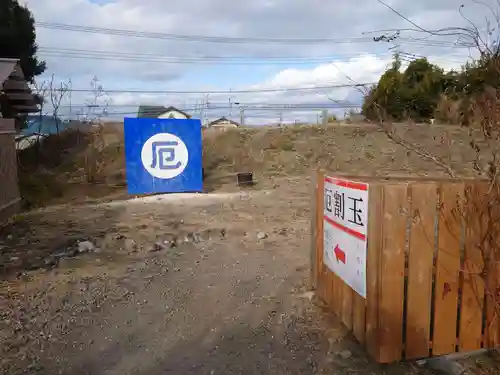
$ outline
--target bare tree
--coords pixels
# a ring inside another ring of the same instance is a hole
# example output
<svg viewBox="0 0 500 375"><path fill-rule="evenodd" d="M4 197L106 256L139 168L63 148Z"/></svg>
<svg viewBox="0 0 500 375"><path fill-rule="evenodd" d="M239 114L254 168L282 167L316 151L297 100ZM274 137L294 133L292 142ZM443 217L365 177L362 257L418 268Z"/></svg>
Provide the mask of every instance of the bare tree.
<svg viewBox="0 0 500 375"><path fill-rule="evenodd" d="M98 78L94 76L90 83L91 89L90 97L85 101L85 105L80 112L79 117L82 121L99 124L101 120L108 115L108 110L111 100L109 96L104 89Z"/></svg>
<svg viewBox="0 0 500 375"><path fill-rule="evenodd" d="M32 90L37 101L39 108L38 116L39 116L37 136L36 145L38 151L39 148L40 138L42 134L42 130L43 118L46 114L46 109L45 105L48 97L49 86L47 81L43 81L39 84L35 81L32 86Z"/></svg>
<svg viewBox="0 0 500 375"><path fill-rule="evenodd" d="M410 39L417 40L429 40L429 38L434 36L447 37L453 37L456 45L466 47L477 50L482 55L498 55L500 52L500 0L494 0L494 5L488 3L480 0L470 0L470 3L481 6L487 11L484 17L484 27L480 27L475 23L471 19L465 12L467 8L465 4L460 5L458 9L459 14L466 23L466 26L450 26L438 29L427 29L414 22L391 6L382 0L375 0L397 15L413 27L407 28L389 29L372 31L371 33L379 33L373 40L393 43L399 39L402 33L408 32L421 34L424 36L417 38L410 37Z"/></svg>
<svg viewBox="0 0 500 375"><path fill-rule="evenodd" d="M500 262L500 209L500 180L500 92L498 87L489 87L485 84L483 88L470 97L470 112L472 116L469 126L470 145L477 157L472 166L478 176L486 176L489 184L486 189L479 188L474 191L468 191L465 198L469 207L473 206L472 211L475 220L480 223L480 241L474 245L481 252L482 264L476 272L461 268L462 274L474 275L482 278L486 289L485 295L477 295L478 301L486 297L494 311L494 317L490 317L489 321L497 320L500 315L499 289L490 287L488 280L497 269ZM465 14L466 6L462 5L457 9L467 26L447 27L436 30L429 30L415 23L382 0L377 0L413 27L406 29L378 30L384 33L373 40L392 43L398 39L403 32L421 33L422 37L416 40L427 40L433 36L451 36L455 38L455 43L476 52L485 69L495 77L500 78L500 0L495 0L493 5L476 0L470 0L474 4L482 6L487 10L483 27L479 27ZM377 114L379 127L395 142L423 158L432 161L453 178L457 178L458 174L449 163L425 148L417 146L400 136L393 125L385 120L384 109L379 103L373 103ZM462 220L471 220L471 212L465 212L457 206L456 212ZM500 331L494 334L500 337Z"/></svg>
<svg viewBox="0 0 500 375"><path fill-rule="evenodd" d="M54 80L54 73L51 77L49 84L49 95L50 101L52 105L52 113L56 126L56 131L58 135L60 132L59 121L60 123L59 110L64 97L69 91L70 87L69 82L59 82L58 86L55 85Z"/></svg>
<svg viewBox="0 0 500 375"><path fill-rule="evenodd" d="M98 175L103 167L103 163L102 152L106 146L104 134L104 127L102 121L108 114L108 109L111 99L104 89L98 78L94 76L90 83L91 89L90 97L86 100L85 107L80 115L80 119L85 122L91 124L90 137L90 143L85 156L85 177L87 182L93 184L98 182Z"/></svg>

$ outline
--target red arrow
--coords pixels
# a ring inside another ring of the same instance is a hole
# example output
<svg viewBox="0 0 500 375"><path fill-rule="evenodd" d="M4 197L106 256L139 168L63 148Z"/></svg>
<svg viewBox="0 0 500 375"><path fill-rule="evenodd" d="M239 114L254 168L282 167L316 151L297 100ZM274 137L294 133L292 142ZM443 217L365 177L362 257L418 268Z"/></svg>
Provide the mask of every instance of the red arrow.
<svg viewBox="0 0 500 375"><path fill-rule="evenodd" d="M339 261L345 264L346 264L346 256L345 252L340 249L338 245L336 245L334 249L334 253L338 263Z"/></svg>

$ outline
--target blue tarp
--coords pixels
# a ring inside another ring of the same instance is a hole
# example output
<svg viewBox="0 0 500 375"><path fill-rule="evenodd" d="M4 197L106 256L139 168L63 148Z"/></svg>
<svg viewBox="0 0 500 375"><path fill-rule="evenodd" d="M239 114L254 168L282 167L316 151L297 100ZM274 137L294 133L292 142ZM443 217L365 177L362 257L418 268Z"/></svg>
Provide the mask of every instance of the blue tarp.
<svg viewBox="0 0 500 375"><path fill-rule="evenodd" d="M26 125L21 131L21 135L43 134L48 135L53 134L57 134L58 127L60 132L71 126L69 121L64 121L57 117L53 116L45 116L33 115L26 117Z"/></svg>

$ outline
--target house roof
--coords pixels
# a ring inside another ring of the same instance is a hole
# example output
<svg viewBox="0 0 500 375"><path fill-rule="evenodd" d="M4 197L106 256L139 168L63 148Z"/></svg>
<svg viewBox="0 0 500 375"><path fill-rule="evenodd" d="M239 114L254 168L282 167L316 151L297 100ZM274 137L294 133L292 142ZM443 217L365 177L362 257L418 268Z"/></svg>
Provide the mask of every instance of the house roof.
<svg viewBox="0 0 500 375"><path fill-rule="evenodd" d="M163 106L140 105L138 109L138 113L137 117L140 118L154 118L158 117L166 112L173 111L179 112L188 118L192 117L187 113L172 106L167 107Z"/></svg>
<svg viewBox="0 0 500 375"><path fill-rule="evenodd" d="M12 59L0 58L0 82L3 84L11 74L16 66L18 61L14 59Z"/></svg>
<svg viewBox="0 0 500 375"><path fill-rule="evenodd" d="M237 126L241 126L240 125L238 122L228 119L224 116L209 123L209 126L211 126L221 122L228 122Z"/></svg>
<svg viewBox="0 0 500 375"><path fill-rule="evenodd" d="M10 106L18 113L32 113L38 111L38 107L34 96L25 78L19 63L20 60L8 58L0 58L0 91L6 96Z"/></svg>

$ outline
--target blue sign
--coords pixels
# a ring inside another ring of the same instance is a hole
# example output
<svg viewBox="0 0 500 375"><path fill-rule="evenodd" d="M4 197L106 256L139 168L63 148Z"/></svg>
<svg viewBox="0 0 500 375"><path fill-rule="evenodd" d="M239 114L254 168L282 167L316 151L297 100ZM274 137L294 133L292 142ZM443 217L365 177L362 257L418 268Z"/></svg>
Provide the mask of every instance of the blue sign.
<svg viewBox="0 0 500 375"><path fill-rule="evenodd" d="M192 119L165 119L143 118L124 118L125 138L126 174L129 194L167 193L182 192L202 192L202 145L201 124L200 120Z"/></svg>

